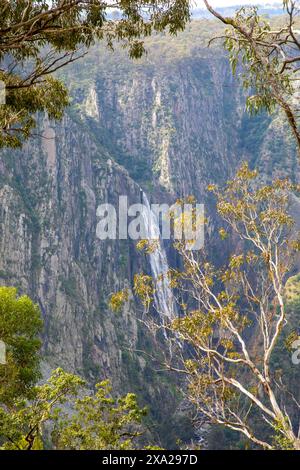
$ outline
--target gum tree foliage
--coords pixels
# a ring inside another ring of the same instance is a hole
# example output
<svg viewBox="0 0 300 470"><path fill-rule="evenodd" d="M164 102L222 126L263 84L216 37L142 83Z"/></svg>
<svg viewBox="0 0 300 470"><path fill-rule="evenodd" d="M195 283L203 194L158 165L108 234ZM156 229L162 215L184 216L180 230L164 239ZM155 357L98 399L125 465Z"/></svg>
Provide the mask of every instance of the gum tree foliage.
<svg viewBox="0 0 300 470"><path fill-rule="evenodd" d="M277 104L283 110L297 143L299 153L300 147L299 108L298 104L297 91L299 85L300 43L299 0L283 0L283 17L275 23L264 17L260 16L256 7L245 7L238 10L233 18L223 16L211 6L209 0L203 0L208 10L220 21L227 26L223 37L225 49L229 52L229 57L233 72L236 72L238 64L242 65L242 78L244 87L252 93L247 100L248 110L252 113L256 113L263 109L272 112Z"/></svg>
<svg viewBox="0 0 300 470"><path fill-rule="evenodd" d="M65 372L61 369L56 369L45 384L33 388L34 397L29 404L23 400L15 400L14 406L8 411L0 407L0 441L2 450L40 450L45 447L45 443L52 448L80 450L90 449L133 449L134 441L140 434L140 422L146 410L138 408L135 395L130 393L120 398L112 398L111 393L112 388L107 380L96 385L96 393L83 395L82 388L85 384L84 380L75 375ZM59 406L63 404L67 405L68 413L62 411Z"/></svg>
<svg viewBox="0 0 300 470"><path fill-rule="evenodd" d="M0 78L6 87L6 105L0 105L0 146L21 146L23 141L31 135L36 123L34 115L39 111L46 111L50 118L60 119L68 102L67 90L63 83L52 75L55 71L85 54L88 47L98 40L104 40L111 49L115 41L119 41L123 46L128 48L130 57L139 58L144 53L143 38L157 32L166 30L173 34L183 29L189 18L189 0L116 0L115 2L94 0L20 0L14 1L0 0Z"/></svg>
<svg viewBox="0 0 300 470"><path fill-rule="evenodd" d="M36 385L41 378L39 365L41 343L38 337L42 327L42 322L39 309L28 296L18 296L15 287L0 287L0 337L6 346L6 362L0 365L0 449L25 450L42 449L46 446L61 449L129 449L134 447L136 438L142 433L141 421L147 410L139 408L134 394L130 393L114 399L109 381L97 383L95 391L84 391L85 382L82 378L59 369L53 370L50 377L44 384ZM64 404L68 405L63 412L59 406Z"/></svg>
<svg viewBox="0 0 300 470"><path fill-rule="evenodd" d="M272 355L283 331L288 326L284 298L284 285L292 265L294 255L299 249L299 240L293 230L293 221L288 212L290 193L296 189L286 180L277 180L268 186L257 185L257 171L250 171L245 163L223 190L213 186L208 188L216 194L218 212L226 225L221 232L222 238L229 229L241 240L243 247L232 255L227 266L221 270L216 268L201 255L199 259L194 252L185 249L184 243L177 246L184 260L184 271L175 275L179 283L193 301L192 308L187 308L184 316L174 321L170 328L193 348L194 355L184 362L189 384L188 389L189 398L201 415L210 421L240 432L256 444L266 449L281 448L299 449L299 405L295 399L296 412L289 416L285 401L287 384L282 383L281 371L272 369ZM294 395L290 392L287 400L292 400ZM257 423L257 414L261 418Z"/></svg>
<svg viewBox="0 0 300 470"><path fill-rule="evenodd" d="M64 419L59 418L52 434L55 447L59 449L86 450L111 450L115 449L124 450L134 449L135 439L142 434L140 425L142 418L146 413L146 409L139 409L135 395L131 393L117 399L111 396L112 388L109 381L104 381L96 385L96 390L95 394L86 396L82 398L78 398L73 405L74 413L70 418L65 414Z"/></svg>
<svg viewBox="0 0 300 470"><path fill-rule="evenodd" d="M39 449L43 448L43 424L52 419L54 411L56 406L65 402L67 399L75 396L79 389L85 382L79 377L66 373L60 369L56 369L52 374L48 381L43 385L39 386L33 386L31 390L31 399L29 403L23 398L16 398L8 409L4 406L0 406L0 441L2 450L26 450Z"/></svg>
<svg viewBox="0 0 300 470"><path fill-rule="evenodd" d="M300 246L299 235L294 226L294 221L287 211L293 191L300 189L286 180L276 180L270 185L258 184L256 171L251 171L246 163L242 165L236 176L222 189L212 185L208 189L216 195L218 212L225 225L220 231L221 238L233 237L235 249L227 265L219 269L210 262L204 251L189 250L186 241L177 241L175 245L183 260L183 270L171 269L168 273L169 282L179 303L179 317L162 326L173 345L173 355L165 357L165 367L184 374L187 382L187 399L195 406L199 427L204 422L218 424L239 432L257 446L267 449L300 449L299 404L289 387L278 359L278 348L286 332L290 331L284 296L285 284ZM142 273L135 281L135 292L147 307L149 302L149 282L143 287L144 277ZM291 358L289 350L281 347L287 358ZM153 321L149 319L150 327L154 329Z"/></svg>
<svg viewBox="0 0 300 470"><path fill-rule="evenodd" d="M33 385L40 376L39 371L39 352L41 343L38 337L42 327L42 323L39 309L28 296L17 296L17 289L10 287L0 287L0 339L5 343L6 349L6 364L0 364L0 402L9 406L15 398L22 396L30 397Z"/></svg>

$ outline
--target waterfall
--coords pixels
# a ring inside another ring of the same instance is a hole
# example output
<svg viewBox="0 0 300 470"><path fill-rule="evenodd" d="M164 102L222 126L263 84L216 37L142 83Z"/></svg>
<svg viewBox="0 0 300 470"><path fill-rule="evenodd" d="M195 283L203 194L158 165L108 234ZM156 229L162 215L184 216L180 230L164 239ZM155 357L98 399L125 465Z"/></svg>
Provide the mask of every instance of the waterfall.
<svg viewBox="0 0 300 470"><path fill-rule="evenodd" d="M166 317L170 320L174 317L174 303L173 294L169 284L169 280L166 275L169 268L166 255L160 233L159 222L157 215L152 211L146 194L142 191L142 201L145 208L142 214L143 220L145 226L146 236L146 240L157 240L158 242L157 246L154 251L149 253L150 265L153 278L156 286L154 300L155 307L161 318Z"/></svg>

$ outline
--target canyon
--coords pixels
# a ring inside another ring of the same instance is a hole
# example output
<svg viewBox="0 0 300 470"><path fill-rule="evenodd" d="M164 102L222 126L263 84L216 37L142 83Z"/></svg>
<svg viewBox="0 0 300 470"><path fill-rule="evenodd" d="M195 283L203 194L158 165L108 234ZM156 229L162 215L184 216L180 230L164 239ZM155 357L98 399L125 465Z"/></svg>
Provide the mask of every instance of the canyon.
<svg viewBox="0 0 300 470"><path fill-rule="evenodd" d="M158 372L146 353L162 346L149 333L141 321L144 309L132 292L133 276L140 272L152 273L160 270L159 263L177 264L176 257L169 243L164 242L159 261L139 253L133 240L99 240L96 236L96 210L99 204L106 202L116 206L120 195L127 195L130 205L140 201L140 187L146 193L148 202L172 203L179 197L192 195L205 206L205 212L209 222L205 240L206 247L213 257L219 247L218 226L213 197L206 190L208 184L224 184L244 160L259 169L262 179L267 181L276 176L288 176L298 183L300 174L295 147L280 114L249 116L245 109L246 96L238 76L233 77L227 58L220 44L206 47L213 28L218 33L218 26L211 27L205 19L192 22L182 34L170 38L162 34L147 41L147 55L138 61L131 61L123 50L108 51L101 43L94 46L84 58L68 67L60 75L70 89L71 103L61 122L49 121L48 116L40 115L37 133L19 150L1 150L0 171L0 284L17 286L20 292L29 294L40 307L44 321L43 344L43 368L46 376L50 368L58 366L83 375L91 385L100 378L110 378L117 390L135 392L150 409L151 424L156 426L156 433L165 445L171 445L179 435L173 429L181 427L183 436L187 425L181 409L181 399L176 390L176 379L166 373ZM111 294L127 287L130 295L120 313L112 312L108 304ZM161 296L156 302L166 302ZM165 297L170 294L165 286Z"/></svg>

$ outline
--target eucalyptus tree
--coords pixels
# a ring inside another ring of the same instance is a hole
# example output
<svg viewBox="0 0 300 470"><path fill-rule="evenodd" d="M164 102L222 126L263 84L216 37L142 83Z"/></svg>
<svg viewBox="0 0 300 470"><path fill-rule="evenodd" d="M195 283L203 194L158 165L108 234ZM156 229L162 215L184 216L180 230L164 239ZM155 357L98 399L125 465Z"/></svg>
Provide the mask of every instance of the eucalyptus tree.
<svg viewBox="0 0 300 470"><path fill-rule="evenodd" d="M205 422L222 425L243 435L255 445L268 449L300 449L300 424L299 420L300 404L296 389L291 389L285 369L292 366L292 355L284 339L289 337L291 330L285 295L285 286L300 246L299 234L289 213L289 206L293 192L300 189L287 180L277 180L268 185L259 185L257 172L250 170L247 164L243 164L233 179L223 189L211 184L208 189L216 195L218 213L223 222L220 232L221 240L231 236L232 253L224 267L215 267L205 250L191 250L189 241L179 240L174 244L182 259L183 269L171 269L165 273L178 303L178 318L170 318L161 325L149 315L144 321L155 334L163 328L165 340L170 342L170 353L160 360L163 367L183 374L186 379L184 390L187 400L194 406L199 428ZM158 286L151 277L143 274L135 274L134 291L148 311Z"/></svg>
<svg viewBox="0 0 300 470"><path fill-rule="evenodd" d="M225 226L219 231L222 238L226 238L229 233L236 241L240 239L240 248L232 251L228 264L221 268L216 268L204 254L189 250L184 242L177 243L177 248L182 255L184 270L170 273L176 288L186 293L189 302L183 308L184 315L169 324L169 329L180 339L191 346L191 354L182 361L188 384L187 395L198 411L199 415L211 422L221 424L244 435L255 444L266 449L282 448L287 449L300 449L299 420L300 405L285 379L284 369L273 363L284 333L289 327L285 298L285 284L290 274L296 254L300 247L298 231L294 228L294 221L289 212L291 194L298 189L287 180L277 180L269 185L258 184L256 171L251 171L245 163L233 179L222 189L212 185L208 188L217 196L217 210ZM287 348L283 348L283 352L289 359L292 367L292 358Z"/></svg>
<svg viewBox="0 0 300 470"><path fill-rule="evenodd" d="M28 398L32 397L32 387L40 377L40 350L41 342L39 337L42 327L42 321L40 311L37 305L35 305L29 297L25 295L17 296L17 288L0 286L0 339L5 346L5 356L0 364L0 405L10 406L17 397Z"/></svg>
<svg viewBox="0 0 300 470"><path fill-rule="evenodd" d="M118 398L112 397L112 388L108 380L97 384L95 392L84 393L85 382L81 377L64 371L59 368L52 371L51 375L45 383L32 387L33 395L31 401L27 402L19 398L14 400L13 405L9 410L0 406L0 450L41 450L47 447L58 449L78 450L131 449L136 447L136 441L142 432L141 421L147 410L139 408L134 394L130 393Z"/></svg>
<svg viewBox="0 0 300 470"><path fill-rule="evenodd" d="M0 286L0 338L5 346L5 357L0 364L0 450L28 450L43 449L46 445L60 449L127 449L134 448L142 431L141 421L147 410L138 408L136 396L131 393L116 398L109 381L102 381L97 384L95 389L84 393L87 387L86 382L80 377L59 368L52 371L48 380L43 379L40 372L41 342L39 338L42 327L41 313L37 305L26 295L17 296L17 288ZM67 413L65 409L72 409L72 413Z"/></svg>

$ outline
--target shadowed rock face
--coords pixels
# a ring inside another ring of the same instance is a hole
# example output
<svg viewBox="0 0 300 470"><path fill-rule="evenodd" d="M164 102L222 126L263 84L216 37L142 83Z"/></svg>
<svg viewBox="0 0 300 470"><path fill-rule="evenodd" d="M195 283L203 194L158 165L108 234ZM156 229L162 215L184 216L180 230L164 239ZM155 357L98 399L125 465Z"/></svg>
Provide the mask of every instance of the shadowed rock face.
<svg viewBox="0 0 300 470"><path fill-rule="evenodd" d="M134 343L137 335L136 317L124 308L122 319L106 312L109 294L123 287L126 280L131 278L130 250L135 250L128 242L102 242L96 238L96 208L99 203L106 201L116 204L118 194L128 194L129 199L139 195L138 188L123 169L112 163L107 165L105 154L99 154L92 140L67 118L60 125L50 128L47 122L44 134L48 140L36 140L25 146L21 153L10 154L5 161L9 167L3 171L4 183L1 188L1 219L2 223L1 252L1 274L6 284L19 285L22 291L30 293L40 305L45 321L45 354L53 362L74 370L94 374L99 366L105 376L118 375L121 359L115 324L121 323L124 336L129 335Z"/></svg>
<svg viewBox="0 0 300 470"><path fill-rule="evenodd" d="M119 52L114 59L95 48L83 62L74 65L65 77L71 89L74 104L61 123L53 123L41 115L39 133L43 138L37 137L26 143L21 151L1 151L0 172L0 283L8 285L15 285L35 299L40 306L45 321L43 354L48 367L58 365L83 374L90 382L109 376L120 390L133 389L154 406L170 407L170 415L177 407L166 385L162 395L162 381L153 371L148 359L128 352L128 348L149 350L157 347L139 323L140 307L132 295L120 314L112 313L108 306L109 295L127 286L131 288L134 274L143 270L150 273L149 260L137 252L132 241L100 241L96 236L96 209L99 203L109 202L117 206L118 195L127 195L130 203L140 202L140 185L147 194L150 201L171 202L178 196L194 194L199 202L204 202L209 220L206 243L220 257L216 232L217 223L211 200L205 189L209 183L223 184L245 158L260 169L265 180L274 175L290 175L298 182L299 170L292 141L283 135L285 130L280 116L249 118L245 112L245 96L238 81L232 78L226 59L218 49L209 52L203 47L196 48L187 32L187 52L176 54L176 43L170 44L170 54L165 61L151 54L141 63L131 63ZM152 47L166 48L167 38ZM177 263L174 255L168 250L172 262Z"/></svg>

